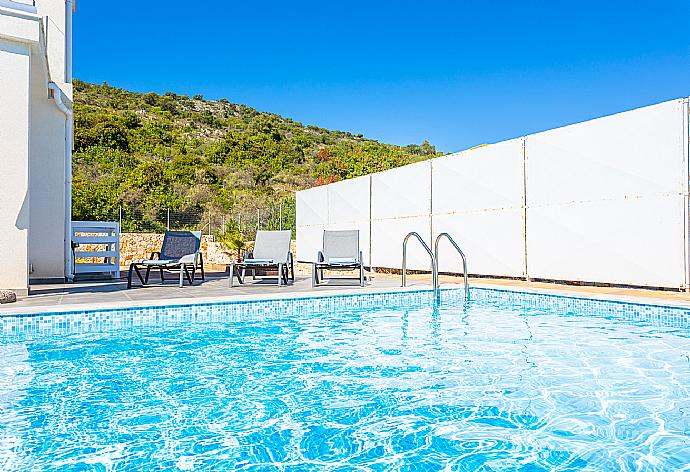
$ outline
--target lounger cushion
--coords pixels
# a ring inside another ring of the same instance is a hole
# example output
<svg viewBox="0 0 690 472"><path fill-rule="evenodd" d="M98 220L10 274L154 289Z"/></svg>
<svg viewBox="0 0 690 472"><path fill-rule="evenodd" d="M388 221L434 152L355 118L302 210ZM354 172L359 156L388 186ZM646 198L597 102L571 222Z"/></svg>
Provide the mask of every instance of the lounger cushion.
<svg viewBox="0 0 690 472"><path fill-rule="evenodd" d="M273 259L256 259L248 258L243 261L246 264L271 264L273 263Z"/></svg>
<svg viewBox="0 0 690 472"><path fill-rule="evenodd" d="M265 260L270 261L261 263L271 263L276 264L280 263L287 264L289 257L292 231L288 230L282 231L257 231L255 239L255 243L252 252L252 258L255 260Z"/></svg>
<svg viewBox="0 0 690 472"><path fill-rule="evenodd" d="M146 260L142 261L142 264L147 265L157 266L158 265L167 265L172 264L175 262L172 260L167 259L169 260Z"/></svg>
<svg viewBox="0 0 690 472"><path fill-rule="evenodd" d="M333 257L328 260L329 264L336 265L342 265L353 264L357 263L357 259L355 258L349 257Z"/></svg>

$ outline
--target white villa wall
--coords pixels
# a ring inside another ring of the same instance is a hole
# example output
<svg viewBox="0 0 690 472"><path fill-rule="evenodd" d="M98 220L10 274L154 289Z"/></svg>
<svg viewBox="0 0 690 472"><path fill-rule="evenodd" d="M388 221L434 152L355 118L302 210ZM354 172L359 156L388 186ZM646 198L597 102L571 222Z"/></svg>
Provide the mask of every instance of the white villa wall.
<svg viewBox="0 0 690 472"><path fill-rule="evenodd" d="M49 68L51 71L51 80L59 84L65 84L65 57L64 50L65 44L64 21L54 16L47 16L44 25L46 37L46 44L49 62ZM42 9L46 9L44 6Z"/></svg>
<svg viewBox="0 0 690 472"><path fill-rule="evenodd" d="M41 76L40 64L36 63L32 67L33 76L31 97L30 156L30 214L29 249L30 279L60 279L64 277L65 179L65 117L48 97L44 81ZM38 62L34 55L31 61Z"/></svg>
<svg viewBox="0 0 690 472"><path fill-rule="evenodd" d="M29 143L30 69L30 46L0 40L0 142L2 148L0 152L0 169L2 169L2 192L0 200L0 259L5 270L0 271L0 287L14 289L21 293L27 291L28 277L29 187Z"/></svg>
<svg viewBox="0 0 690 472"><path fill-rule="evenodd" d="M66 26L66 4L65 0L37 0L36 5L38 15L44 20L44 28L46 36L46 47L51 77L51 81L56 82L71 101L73 96L71 78L66 76L66 36L68 33Z"/></svg>
<svg viewBox="0 0 690 472"><path fill-rule="evenodd" d="M679 288L688 287L688 100L675 100L668 102L458 153L368 176L371 196L371 266L401 268L402 239L410 231L418 231L429 245L440 232L449 232L468 255L470 274ZM338 186L338 197L345 200L367 192L362 184L349 188L347 181L301 192L297 196L297 248L303 253L315 253L320 247L322 230L328 227L352 228L355 217L350 213L345 220L336 215L328 217L330 188ZM460 272L460 259L447 242L440 243L440 271ZM429 257L411 240L408 268L429 270Z"/></svg>
<svg viewBox="0 0 690 472"><path fill-rule="evenodd" d="M66 195L67 189L65 167L71 156L66 156L67 128L66 117L58 110L55 99L49 99L49 87L59 86L60 90L54 90L56 96L68 103L72 97L72 89L66 68L69 49L69 32L66 27L69 5L63 0L12 1L2 0L0 11L0 150L0 167L3 173L3 180L0 186L0 257L6 270L0 271L0 288L10 288L21 294L27 292L31 279L63 279L65 272Z"/></svg>

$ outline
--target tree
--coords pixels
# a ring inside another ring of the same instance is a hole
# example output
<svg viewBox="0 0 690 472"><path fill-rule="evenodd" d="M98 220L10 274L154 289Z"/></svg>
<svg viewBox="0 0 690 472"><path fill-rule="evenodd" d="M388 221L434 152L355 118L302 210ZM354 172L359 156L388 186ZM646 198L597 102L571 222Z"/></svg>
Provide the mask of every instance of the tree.
<svg viewBox="0 0 690 472"><path fill-rule="evenodd" d="M158 105L159 95L153 92L151 92L144 95L143 96L143 101L149 105L154 106Z"/></svg>
<svg viewBox="0 0 690 472"><path fill-rule="evenodd" d="M224 230L221 234L216 235L216 240L220 242L228 251L236 251L236 259L238 262L242 260L242 251L246 249L247 247L246 241L244 240L243 236L234 220L231 220L226 223Z"/></svg>

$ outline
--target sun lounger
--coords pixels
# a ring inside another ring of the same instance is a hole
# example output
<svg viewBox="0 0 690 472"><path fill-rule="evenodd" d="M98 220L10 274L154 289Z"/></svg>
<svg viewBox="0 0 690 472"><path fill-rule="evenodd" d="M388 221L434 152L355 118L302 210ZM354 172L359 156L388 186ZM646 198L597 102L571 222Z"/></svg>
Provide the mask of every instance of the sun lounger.
<svg viewBox="0 0 690 472"><path fill-rule="evenodd" d="M250 270L255 278L257 270L277 270L278 286L287 285L290 281L294 282L294 267L292 254L290 248L292 233L289 229L282 231L257 231L253 250L240 262L230 264L229 286L234 287L234 278L236 277L240 284L244 283L246 271Z"/></svg>
<svg viewBox="0 0 690 472"><path fill-rule="evenodd" d="M361 287L365 285L364 269L362 253L359 246L359 230L347 230L345 231L324 231L323 238L323 249L317 254L317 262L312 264L312 286L315 287L323 283L325 279L323 270L340 271L346 271L359 270L359 279Z"/></svg>
<svg viewBox="0 0 690 472"><path fill-rule="evenodd" d="M132 287L132 277L135 272L142 285L147 285L151 269L159 269L162 284L164 281L164 271L179 271L179 287L183 287L185 276L191 286L194 281L197 269L201 270L201 278L205 279L202 253L200 252L201 240L201 231L166 231L161 250L152 253L149 260L130 264L128 275L128 288ZM141 269L146 269L145 276L141 274Z"/></svg>

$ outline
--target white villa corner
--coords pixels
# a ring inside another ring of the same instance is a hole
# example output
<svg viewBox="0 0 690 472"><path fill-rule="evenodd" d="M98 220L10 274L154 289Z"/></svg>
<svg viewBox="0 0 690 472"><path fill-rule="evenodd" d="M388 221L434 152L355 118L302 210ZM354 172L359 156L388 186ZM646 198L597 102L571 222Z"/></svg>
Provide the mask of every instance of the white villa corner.
<svg viewBox="0 0 690 472"><path fill-rule="evenodd" d="M0 289L12 289L21 295L28 293L30 281L71 278L70 218L71 212L71 156L73 136L72 100L72 0L0 0L0 144L0 260L4 269L0 273Z"/></svg>

